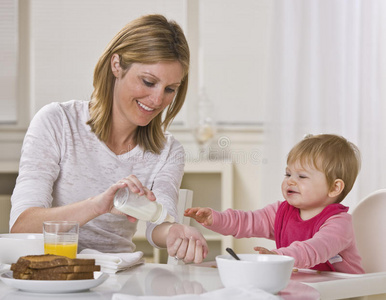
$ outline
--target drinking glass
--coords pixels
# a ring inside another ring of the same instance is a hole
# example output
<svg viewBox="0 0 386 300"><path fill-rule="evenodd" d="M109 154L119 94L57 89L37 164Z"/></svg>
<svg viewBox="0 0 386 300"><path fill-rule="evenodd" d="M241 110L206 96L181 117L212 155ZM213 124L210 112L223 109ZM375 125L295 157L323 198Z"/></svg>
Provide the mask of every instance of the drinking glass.
<svg viewBox="0 0 386 300"><path fill-rule="evenodd" d="M76 258L77 253L79 230L79 223L74 221L47 221L43 223L44 245L44 253L57 255L66 256L70 258Z"/></svg>

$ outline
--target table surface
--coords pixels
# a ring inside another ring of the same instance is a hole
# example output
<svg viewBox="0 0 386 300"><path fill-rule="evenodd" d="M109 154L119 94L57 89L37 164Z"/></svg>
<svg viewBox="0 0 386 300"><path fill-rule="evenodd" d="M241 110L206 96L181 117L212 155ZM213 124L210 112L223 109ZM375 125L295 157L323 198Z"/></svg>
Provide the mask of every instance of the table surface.
<svg viewBox="0 0 386 300"><path fill-rule="evenodd" d="M199 265L185 265L147 264L140 265L119 273L111 275L104 283L86 292L62 294L38 294L21 291L10 287L0 281L0 299L22 300L41 299L101 299L110 299L114 293L119 293L139 296L143 295L166 296L181 294L198 294L223 288L218 272L214 262L210 262ZM386 276L386 272L362 275L322 273L306 270L300 270L293 273L289 286L278 294L283 300L298 299L338 299L374 294L385 293L381 296L373 296L377 299L386 299ZM366 299L374 299L367 297Z"/></svg>

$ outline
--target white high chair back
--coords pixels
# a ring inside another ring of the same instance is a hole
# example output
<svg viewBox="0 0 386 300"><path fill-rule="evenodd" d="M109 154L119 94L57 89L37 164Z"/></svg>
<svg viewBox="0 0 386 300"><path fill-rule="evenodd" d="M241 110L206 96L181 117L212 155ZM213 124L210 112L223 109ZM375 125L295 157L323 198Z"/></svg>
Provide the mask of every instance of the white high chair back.
<svg viewBox="0 0 386 300"><path fill-rule="evenodd" d="M188 217L185 217L184 214L185 209L191 207L192 205L193 196L193 192L192 190L184 189L180 189L179 193L179 197L177 207L178 216L179 220L179 223L186 225L190 225L190 220L192 220ZM179 264L183 264L183 261L179 261L177 260L173 257L169 256L168 259L167 264L172 264L176 265Z"/></svg>
<svg viewBox="0 0 386 300"><path fill-rule="evenodd" d="M179 193L179 197L177 207L178 215L179 219L179 223L186 225L190 225L190 222L191 218L187 217L184 216L184 211L192 206L193 195L193 191L192 190L184 189L180 189Z"/></svg>
<svg viewBox="0 0 386 300"><path fill-rule="evenodd" d="M386 257L385 253L386 245L386 238L385 234L386 230L386 189L382 189L374 192L362 199L352 212L353 222L358 249L362 258L362 264L366 273L379 272L386 271Z"/></svg>

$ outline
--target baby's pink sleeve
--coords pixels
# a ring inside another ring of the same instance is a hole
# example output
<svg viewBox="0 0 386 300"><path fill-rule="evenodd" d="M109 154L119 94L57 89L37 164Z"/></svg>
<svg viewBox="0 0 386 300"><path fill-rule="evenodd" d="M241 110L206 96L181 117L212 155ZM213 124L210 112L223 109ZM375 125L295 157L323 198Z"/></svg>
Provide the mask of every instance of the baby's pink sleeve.
<svg viewBox="0 0 386 300"><path fill-rule="evenodd" d="M270 239L274 239L274 224L277 210L281 202L277 202L272 204L271 204L262 209L253 211L245 211L229 209L223 212L212 210L213 216L213 224L210 226L206 226L206 228L224 235L231 235L237 238L262 237Z"/></svg>

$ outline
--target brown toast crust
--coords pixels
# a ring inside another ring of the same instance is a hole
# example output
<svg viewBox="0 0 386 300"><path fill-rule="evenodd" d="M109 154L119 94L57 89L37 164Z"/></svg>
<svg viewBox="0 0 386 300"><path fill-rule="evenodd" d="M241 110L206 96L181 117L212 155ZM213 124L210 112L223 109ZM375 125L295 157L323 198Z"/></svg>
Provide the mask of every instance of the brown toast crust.
<svg viewBox="0 0 386 300"><path fill-rule="evenodd" d="M94 279L94 275L93 272L70 273L34 273L28 274L16 272L13 272L13 278L17 279L32 280L77 280Z"/></svg>
<svg viewBox="0 0 386 300"><path fill-rule="evenodd" d="M21 266L17 264L12 264L11 266L11 270L15 272L23 273L28 274L34 273L38 274L47 273L74 273L89 272L100 271L100 266L98 265L79 265L61 266L49 268L40 269L36 269L27 267L26 269L24 265Z"/></svg>
<svg viewBox="0 0 386 300"><path fill-rule="evenodd" d="M44 255L32 255L20 257L17 262L11 265L11 269L13 272L13 278L17 279L38 280L67 280L90 279L94 278L93 271L100 271L100 266L95 264L95 259L73 259L62 256L48 254Z"/></svg>
<svg viewBox="0 0 386 300"><path fill-rule="evenodd" d="M32 255L20 257L17 262L17 264L24 265L29 268L40 269L48 268L60 266L75 265L95 265L95 259L73 259L63 256L46 254L44 255Z"/></svg>

